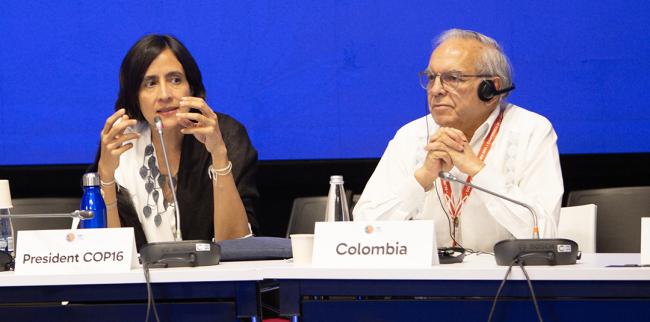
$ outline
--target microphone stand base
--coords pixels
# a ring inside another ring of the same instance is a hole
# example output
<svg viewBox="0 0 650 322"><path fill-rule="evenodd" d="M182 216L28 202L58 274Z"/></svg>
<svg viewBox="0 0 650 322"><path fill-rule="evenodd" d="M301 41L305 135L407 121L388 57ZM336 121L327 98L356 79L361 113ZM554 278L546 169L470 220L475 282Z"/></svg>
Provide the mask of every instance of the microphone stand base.
<svg viewBox="0 0 650 322"><path fill-rule="evenodd" d="M506 266L521 262L525 265L574 265L581 255L576 242L568 239L511 239L497 242L494 247L495 258L497 265Z"/></svg>

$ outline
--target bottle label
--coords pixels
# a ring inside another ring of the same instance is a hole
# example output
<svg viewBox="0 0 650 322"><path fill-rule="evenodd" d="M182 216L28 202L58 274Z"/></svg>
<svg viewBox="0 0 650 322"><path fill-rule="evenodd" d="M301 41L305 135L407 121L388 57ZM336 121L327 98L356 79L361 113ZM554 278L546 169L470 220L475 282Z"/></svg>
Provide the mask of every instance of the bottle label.
<svg viewBox="0 0 650 322"><path fill-rule="evenodd" d="M350 211L345 192L344 188L341 183L337 185L331 185L327 200L325 217L325 221L332 222L347 221L351 221Z"/></svg>
<svg viewBox="0 0 650 322"><path fill-rule="evenodd" d="M13 237L9 236L8 238L7 236L7 251L9 252L13 252L14 248L14 246Z"/></svg>

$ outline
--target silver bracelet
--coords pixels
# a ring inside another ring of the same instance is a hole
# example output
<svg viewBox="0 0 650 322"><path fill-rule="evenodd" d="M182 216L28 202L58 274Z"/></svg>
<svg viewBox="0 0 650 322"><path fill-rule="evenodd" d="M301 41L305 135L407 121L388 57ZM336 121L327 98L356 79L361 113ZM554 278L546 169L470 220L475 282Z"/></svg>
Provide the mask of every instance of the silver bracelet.
<svg viewBox="0 0 650 322"><path fill-rule="evenodd" d="M100 183L102 187L109 187L115 184L115 180L113 179L112 181L106 182L100 179Z"/></svg>
<svg viewBox="0 0 650 322"><path fill-rule="evenodd" d="M217 178L217 176L224 176L230 174L232 170L232 162L228 160L228 163L226 167L219 169L213 169L215 168L211 165L210 164L208 171L209 178L213 180Z"/></svg>

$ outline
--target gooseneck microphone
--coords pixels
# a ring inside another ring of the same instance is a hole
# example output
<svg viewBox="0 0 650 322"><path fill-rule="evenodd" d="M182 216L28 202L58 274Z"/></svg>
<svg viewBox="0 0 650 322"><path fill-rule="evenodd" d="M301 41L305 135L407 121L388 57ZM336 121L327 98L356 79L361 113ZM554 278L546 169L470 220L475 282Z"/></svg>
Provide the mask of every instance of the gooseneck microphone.
<svg viewBox="0 0 650 322"><path fill-rule="evenodd" d="M174 203L175 215L175 228L173 232L176 240L180 240L180 216L179 205L177 199L176 192L172 177L171 170L169 163L165 145L163 137L163 126L161 118L157 115L154 119L155 126L158 133L160 137L163 154L164 159L165 163L168 173L168 181L171 191Z"/></svg>
<svg viewBox="0 0 650 322"><path fill-rule="evenodd" d="M41 214L14 214L4 213L0 212L0 218L76 218L82 220L86 220L94 218L94 212L91 210L75 210L74 212L68 213Z"/></svg>
<svg viewBox="0 0 650 322"><path fill-rule="evenodd" d="M203 240L180 240L180 213L175 190L172 180L168 180L175 205L175 221L176 219L175 241L146 243L140 250L140 254L145 272L145 277L149 276L149 267L187 267L211 265L218 265L221 257L221 247L213 241ZM170 168L162 133L163 125L160 117L156 116L153 121L160 136L164 159L169 172ZM204 251L197 251L199 249Z"/></svg>
<svg viewBox="0 0 650 322"><path fill-rule="evenodd" d="M439 177L445 180L457 182L462 184L495 196L524 207L529 210L533 218L533 230L532 239L539 239L539 233L537 215L535 211L531 206L527 204L510 198L495 192L486 189L478 186L466 181L460 179L450 173L445 171L439 172Z"/></svg>
<svg viewBox="0 0 650 322"><path fill-rule="evenodd" d="M516 262L524 263L522 265L564 265L575 264L580 257L577 242L567 239L540 239L538 226L537 215L533 208L527 204L502 195L458 178L446 171L441 171L438 176L444 180L457 182L521 206L529 210L533 218L533 239L515 239L503 240L496 243L494 247L495 259L498 265L509 266Z"/></svg>

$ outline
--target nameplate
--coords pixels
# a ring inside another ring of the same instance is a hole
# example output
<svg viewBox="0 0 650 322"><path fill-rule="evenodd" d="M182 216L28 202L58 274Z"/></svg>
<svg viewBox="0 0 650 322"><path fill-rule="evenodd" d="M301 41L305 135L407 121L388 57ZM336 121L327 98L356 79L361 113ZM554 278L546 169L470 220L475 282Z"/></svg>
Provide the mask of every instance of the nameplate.
<svg viewBox="0 0 650 322"><path fill-rule="evenodd" d="M413 268L428 267L437 262L438 258L432 256L435 245L433 224L432 220L418 220L414 221L335 222L317 222L315 226L314 244L312 265L319 267L398 268Z"/></svg>
<svg viewBox="0 0 650 322"><path fill-rule="evenodd" d="M73 230L46 230L18 231L18 247L16 251L15 266L15 274L26 274L85 273L128 272L137 262L137 255L134 238L133 227L122 228L81 229Z"/></svg>

